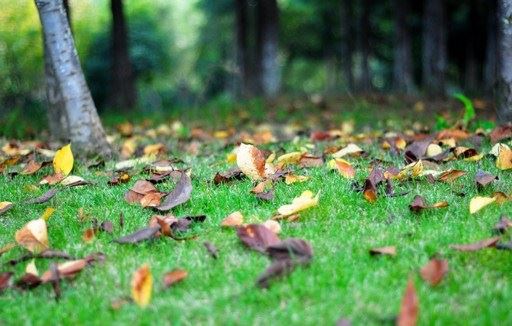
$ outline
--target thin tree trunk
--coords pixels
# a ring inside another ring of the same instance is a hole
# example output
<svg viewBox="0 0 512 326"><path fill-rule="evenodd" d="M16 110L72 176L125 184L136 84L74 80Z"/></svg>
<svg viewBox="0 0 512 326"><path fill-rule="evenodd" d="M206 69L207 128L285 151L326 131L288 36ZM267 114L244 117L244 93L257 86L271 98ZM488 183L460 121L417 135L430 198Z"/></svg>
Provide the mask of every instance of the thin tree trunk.
<svg viewBox="0 0 512 326"><path fill-rule="evenodd" d="M112 51L113 56L112 61L112 84L110 103L114 108L119 109L123 111L131 109L136 105L136 93L135 80L133 72L132 65L129 55L128 36L127 26L123 9L123 0L111 0L112 26Z"/></svg>
<svg viewBox="0 0 512 326"><path fill-rule="evenodd" d="M248 15L247 0L235 0L236 20L236 52L238 72L239 78L238 77L239 85L239 96L244 97L252 96L250 88L249 74L250 68L249 69L250 60L249 55L248 32Z"/></svg>
<svg viewBox="0 0 512 326"><path fill-rule="evenodd" d="M346 86L349 91L353 90L354 84L354 79L352 67L353 63L353 52L354 50L352 17L354 12L352 2L351 0L342 0L341 3L340 13L341 23L341 64L343 76L346 83Z"/></svg>
<svg viewBox="0 0 512 326"><path fill-rule="evenodd" d="M497 111L499 122L512 122L512 0L499 0L498 14L499 20L498 64L497 89Z"/></svg>
<svg viewBox="0 0 512 326"><path fill-rule="evenodd" d="M425 2L425 9L423 23L423 81L426 92L432 96L443 96L445 93L445 77L447 62L446 25L446 20L445 5L444 0L429 0Z"/></svg>
<svg viewBox="0 0 512 326"><path fill-rule="evenodd" d="M360 19L359 24L360 34L359 43L359 47L361 58L361 69L360 90L364 92L369 92L371 89L371 76L369 64L370 48L370 43L369 39L370 35L370 12L371 0L362 0L362 10Z"/></svg>
<svg viewBox="0 0 512 326"><path fill-rule="evenodd" d="M394 53L393 78L393 83L395 90L405 93L411 93L414 89L412 51L412 45L410 29L407 23L407 18L410 14L410 4L408 1L398 0L393 0L393 9L395 14L394 21L394 36L395 40Z"/></svg>
<svg viewBox="0 0 512 326"><path fill-rule="evenodd" d="M487 92L492 91L495 87L497 71L497 54L498 32L497 0L489 0L487 20L487 32L486 51L484 69L484 87Z"/></svg>
<svg viewBox="0 0 512 326"><path fill-rule="evenodd" d="M258 59L258 65L261 74L260 87L264 96L268 98L273 98L277 96L280 89L280 69L278 61L279 39L279 12L277 0L261 0L258 2L257 37Z"/></svg>
<svg viewBox="0 0 512 326"><path fill-rule="evenodd" d="M68 137L77 153L83 154L94 153L105 155L111 155L111 149L108 143L89 90L86 83L79 61L75 46L67 20L62 0L35 0L43 30L43 37L46 41L47 56L55 74L55 80L62 95L67 124Z"/></svg>

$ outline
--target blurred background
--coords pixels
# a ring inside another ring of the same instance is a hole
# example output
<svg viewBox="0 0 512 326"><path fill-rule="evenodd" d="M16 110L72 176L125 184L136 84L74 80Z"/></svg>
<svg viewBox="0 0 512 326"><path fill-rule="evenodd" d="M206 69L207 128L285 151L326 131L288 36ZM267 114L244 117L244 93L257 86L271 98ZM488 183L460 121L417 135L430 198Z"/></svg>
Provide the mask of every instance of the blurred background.
<svg viewBox="0 0 512 326"><path fill-rule="evenodd" d="M201 107L209 103L235 103L252 99L303 98L316 99L361 96L368 94L396 94L404 96L440 99L455 92L462 92L470 97L491 98L496 72L496 0L432 0L428 1L372 0L78 0L67 0L68 15L83 69L100 115L115 112L144 114L168 112L180 108ZM40 22L32 0L0 0L0 118L5 126L27 115L35 125L39 116L45 124L45 75Z"/></svg>

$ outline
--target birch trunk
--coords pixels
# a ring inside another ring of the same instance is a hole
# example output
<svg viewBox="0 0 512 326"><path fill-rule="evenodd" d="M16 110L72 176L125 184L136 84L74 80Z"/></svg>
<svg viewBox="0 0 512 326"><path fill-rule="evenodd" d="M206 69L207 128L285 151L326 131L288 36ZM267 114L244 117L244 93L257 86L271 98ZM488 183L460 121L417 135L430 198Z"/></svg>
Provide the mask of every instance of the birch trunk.
<svg viewBox="0 0 512 326"><path fill-rule="evenodd" d="M499 30L498 55L497 97L497 111L499 122L512 122L512 0L499 0L498 16L499 18L498 26Z"/></svg>

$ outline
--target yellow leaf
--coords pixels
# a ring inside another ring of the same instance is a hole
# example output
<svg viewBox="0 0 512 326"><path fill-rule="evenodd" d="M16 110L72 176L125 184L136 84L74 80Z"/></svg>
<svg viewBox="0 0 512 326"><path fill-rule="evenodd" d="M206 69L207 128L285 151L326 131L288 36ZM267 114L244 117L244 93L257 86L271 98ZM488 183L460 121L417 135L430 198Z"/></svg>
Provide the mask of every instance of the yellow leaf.
<svg viewBox="0 0 512 326"><path fill-rule="evenodd" d="M53 165L55 173L59 173L65 176L69 175L69 174L73 168L74 161L73 154L71 148L71 144L69 144L64 146L56 152L53 161Z"/></svg>
<svg viewBox="0 0 512 326"><path fill-rule="evenodd" d="M499 154L496 161L496 167L502 170L505 170L512 169L512 150L504 148L502 148L499 152Z"/></svg>
<svg viewBox="0 0 512 326"><path fill-rule="evenodd" d="M132 277L131 286L131 290L132 298L136 304L142 307L146 307L149 303L151 299L153 280L151 272L148 265L145 264L137 270L136 270Z"/></svg>
<svg viewBox="0 0 512 326"><path fill-rule="evenodd" d="M41 217L41 219L45 219L43 220L48 221L51 216L52 216L55 211L55 208L51 207L47 207L43 213Z"/></svg>
<svg viewBox="0 0 512 326"><path fill-rule="evenodd" d="M40 218L29 222L21 229L15 233L15 239L18 244L24 247L30 251L34 253L39 253L49 248L46 222L44 219Z"/></svg>
<svg viewBox="0 0 512 326"><path fill-rule="evenodd" d="M347 155L359 156L360 155L364 152L360 147L355 144L351 143L344 148L335 153L332 154L332 157L335 158L341 158Z"/></svg>
<svg viewBox="0 0 512 326"><path fill-rule="evenodd" d="M314 206L318 205L319 193L313 197L313 193L309 190L304 192L298 197L294 198L291 204L283 205L278 209L278 213L283 216L288 216L298 212Z"/></svg>
<svg viewBox="0 0 512 326"><path fill-rule="evenodd" d="M0 202L0 215L5 212L12 208L13 204L14 203L10 202L4 201L6 202Z"/></svg>
<svg viewBox="0 0 512 326"><path fill-rule="evenodd" d="M338 158L330 160L328 164L330 169L336 169L343 177L347 179L351 179L354 178L355 174L355 170L352 165L352 164L345 160L343 159Z"/></svg>
<svg viewBox="0 0 512 326"><path fill-rule="evenodd" d="M232 164L236 162L237 158L237 156L235 152L231 152L226 155L226 162L230 164Z"/></svg>
<svg viewBox="0 0 512 326"><path fill-rule="evenodd" d="M291 164L297 164L300 160L304 154L303 152L292 152L290 153L284 154L278 157L276 162L282 166L283 166Z"/></svg>
<svg viewBox="0 0 512 326"><path fill-rule="evenodd" d="M295 183L301 183L306 181L310 179L310 177L306 176L291 174L287 174L285 177L285 182L287 185Z"/></svg>
<svg viewBox="0 0 512 326"><path fill-rule="evenodd" d="M472 198L470 202L470 214L473 214L477 212L486 206L496 201L496 197L485 197L477 196L473 198Z"/></svg>
<svg viewBox="0 0 512 326"><path fill-rule="evenodd" d="M25 271L27 274L31 274L37 276L39 275L37 268L35 264L35 259L32 259L30 263L28 263L25 269Z"/></svg>

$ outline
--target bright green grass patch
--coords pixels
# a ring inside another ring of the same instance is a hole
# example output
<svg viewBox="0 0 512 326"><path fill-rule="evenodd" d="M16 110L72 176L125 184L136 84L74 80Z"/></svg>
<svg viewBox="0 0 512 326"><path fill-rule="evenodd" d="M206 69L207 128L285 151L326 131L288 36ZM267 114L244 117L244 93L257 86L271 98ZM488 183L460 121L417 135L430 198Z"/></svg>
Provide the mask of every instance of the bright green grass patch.
<svg viewBox="0 0 512 326"><path fill-rule="evenodd" d="M48 222L51 247L79 257L100 251L106 254L106 262L84 270L74 280L62 282L62 300L56 303L50 286L42 286L32 291L8 290L0 295L0 324L76 324L80 325L131 324L252 324L275 325L304 324L309 325L332 324L343 315L357 325L391 323L397 313L408 277L413 278L419 296L421 324L461 324L484 325L512 323L510 304L512 300L512 252L491 249L470 253L462 253L449 249L449 244L471 242L490 237L492 228L501 214L512 212L512 204L491 205L474 215L469 214L469 200L478 193L473 178L478 168L498 174L501 179L482 193L489 194L494 190L511 191L510 172L496 170L493 159L485 158L479 162L451 162L444 166L467 170L467 174L451 184L430 184L424 180L396 183L396 192L409 191L406 196L389 198L382 196L372 205L351 189L351 183L326 167L297 171L312 178L306 183L288 185L276 184L276 199L272 202L260 202L249 193L252 183L246 180L215 187L211 182L215 172L226 169L225 153L213 147L202 152L208 155L197 157L178 154L192 168L194 189L191 200L172 211L177 216L205 214L208 220L193 230L198 239L180 242L165 237L137 245L118 245L111 240L145 226L153 211L125 203L123 195L137 179L148 177L144 174L136 175L129 184L107 187L108 176L101 175L102 170L87 170L78 165L73 172L95 183L90 186L62 189L50 202L40 205L18 205L0 218L0 245L13 241L14 233L28 221L39 217L47 206L58 209ZM273 215L281 204L288 203L306 189L321 192L319 205L304 212L298 222L282 222L281 238L296 237L310 241L316 254L308 268L299 268L288 277L274 281L268 291L255 288L255 280L269 263L267 258L242 246L233 231L220 229L219 222L230 213L239 209L250 222L264 221ZM151 305L144 310L131 303L116 311L111 310L110 303L116 299L130 294L131 274L144 263L149 263L155 280ZM12 180L0 175L0 200L21 203L48 190L44 185L37 193L27 192L26 186L36 183L51 170L46 168L34 176L17 176ZM431 288L421 280L417 271L436 253L448 259L450 271L439 287ZM90 245L82 241L82 233L91 224L78 222L77 212L80 208L100 220L111 220L116 228L112 235L103 233ZM408 206L415 194L422 194L429 203L445 200L451 205L445 209L429 210L419 214L410 213ZM190 277L170 289L163 290L161 278L165 272L177 267L187 269ZM11 268L4 263L23 254L23 249L16 248L0 257L0 271L12 270L20 277L26 264ZM395 244L399 253L396 257L369 257L368 248ZM359 181L366 177L369 159L354 160ZM203 241L210 241L219 248L219 260L211 259L202 245ZM402 160L385 155L376 148L367 148L398 165ZM117 221L121 211L125 217L125 227L120 231ZM48 267L48 261L36 260L40 273ZM158 184L160 190L172 190L173 182ZM288 151L299 145L284 144ZM266 148L278 149L277 143Z"/></svg>

